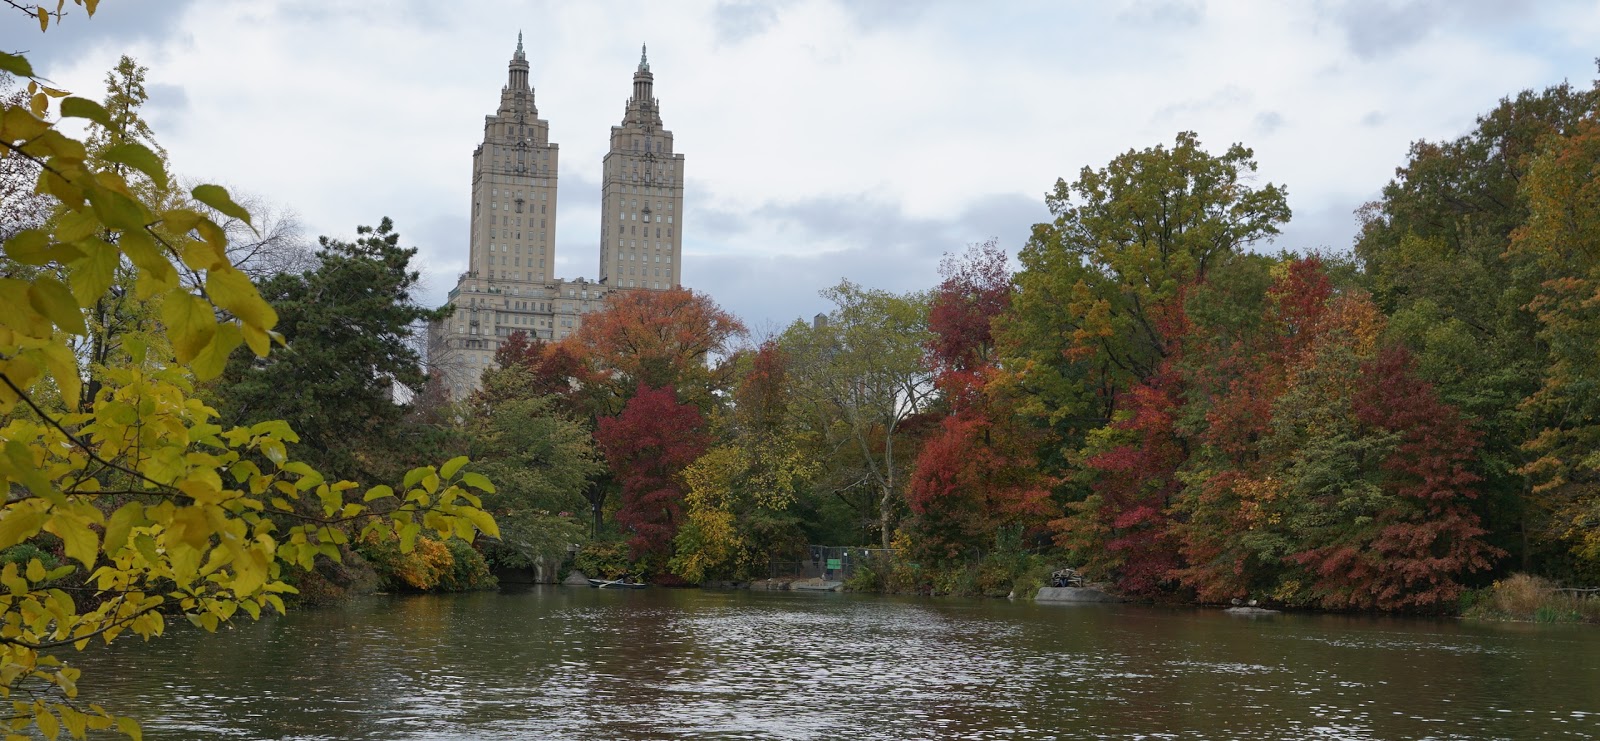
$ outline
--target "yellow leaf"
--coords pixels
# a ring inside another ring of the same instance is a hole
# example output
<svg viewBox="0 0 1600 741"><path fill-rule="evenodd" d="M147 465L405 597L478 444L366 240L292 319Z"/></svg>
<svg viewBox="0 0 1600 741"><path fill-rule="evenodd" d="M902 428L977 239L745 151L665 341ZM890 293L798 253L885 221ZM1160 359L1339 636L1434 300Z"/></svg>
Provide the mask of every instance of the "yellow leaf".
<svg viewBox="0 0 1600 741"><path fill-rule="evenodd" d="M55 379L62 400L69 405L75 404L81 394L82 382L77 363L77 357L67 345L59 344L49 344L42 348L41 354L51 375Z"/></svg>
<svg viewBox="0 0 1600 741"><path fill-rule="evenodd" d="M12 141L32 139L41 135L49 128L48 124L31 114L26 108L20 107L5 108L4 114L0 114L0 137Z"/></svg>
<svg viewBox="0 0 1600 741"><path fill-rule="evenodd" d="M173 346L175 356L180 363L189 363L210 344L217 331L217 323L211 306L201 299L189 293L185 289L179 288L168 293L162 302L161 317Z"/></svg>
<svg viewBox="0 0 1600 741"><path fill-rule="evenodd" d="M93 568L99 554L99 537L86 521L75 513L59 511L46 523L44 529L62 538L65 552L68 557L78 561L88 568Z"/></svg>
<svg viewBox="0 0 1600 741"><path fill-rule="evenodd" d="M255 287L245 274L231 267L223 267L208 271L206 279L206 292L216 305L230 312L244 323L262 330L270 329L276 324L277 318L274 310L259 295Z"/></svg>
<svg viewBox="0 0 1600 741"><path fill-rule="evenodd" d="M66 705L58 705L57 709L70 736L74 738L83 738L87 730L88 720L86 715Z"/></svg>
<svg viewBox="0 0 1600 741"><path fill-rule="evenodd" d="M259 357L265 357L269 354L272 334L245 323L241 326L246 344Z"/></svg>
<svg viewBox="0 0 1600 741"><path fill-rule="evenodd" d="M252 223L248 212L233 201L226 190L220 186L208 184L202 184L193 189L192 194L195 199L207 205L228 216L239 219L247 224Z"/></svg>
<svg viewBox="0 0 1600 741"><path fill-rule="evenodd" d="M74 211L60 216L55 226L54 233L56 240L63 243L75 243L92 237L103 227L89 211ZM96 239L96 244L105 244L104 242Z"/></svg>
<svg viewBox="0 0 1600 741"><path fill-rule="evenodd" d="M217 377L225 368L229 357L242 341L242 336L237 324L229 322L218 325L212 338L194 358L190 366L197 380L204 381Z"/></svg>
<svg viewBox="0 0 1600 741"><path fill-rule="evenodd" d="M36 535L44 523L47 515L41 508L47 504L41 500L29 500L6 507L0 515L0 549L8 548Z"/></svg>
<svg viewBox="0 0 1600 741"><path fill-rule="evenodd" d="M28 61L23 56L0 52L0 71L7 72L19 78L33 78L33 72Z"/></svg>
<svg viewBox="0 0 1600 741"><path fill-rule="evenodd" d="M161 217L164 227L169 233L180 236L188 234L197 227L202 217L199 213L189 209L173 209L164 212Z"/></svg>
<svg viewBox="0 0 1600 741"><path fill-rule="evenodd" d="M42 275L35 277L29 289L29 304L38 313L48 318L64 331L76 335L86 335L87 331L79 305L74 299L70 290L58 281L48 276Z"/></svg>
<svg viewBox="0 0 1600 741"><path fill-rule="evenodd" d="M467 456L459 456L451 459L441 466L439 473L443 478L448 480L453 477L460 468L467 464L469 460Z"/></svg>
<svg viewBox="0 0 1600 741"><path fill-rule="evenodd" d="M69 264L69 282L74 296L80 306L90 305L105 294L112 284L120 255L117 249L102 242L98 244L82 244L85 256Z"/></svg>
<svg viewBox="0 0 1600 741"><path fill-rule="evenodd" d="M117 717L116 724L119 731L128 736L134 741L142 741L142 730L137 722L131 718L125 717Z"/></svg>
<svg viewBox="0 0 1600 741"><path fill-rule="evenodd" d="M49 15L44 7L38 6L36 10L42 33L48 29ZM53 739L56 733L53 731L47 733ZM52 727L54 726L52 717Z"/></svg>
<svg viewBox="0 0 1600 741"><path fill-rule="evenodd" d="M149 233L143 229L123 232L119 245L129 258L141 271L166 288L170 288L177 284L177 273L171 262L164 256Z"/></svg>
<svg viewBox="0 0 1600 741"><path fill-rule="evenodd" d="M142 205L131 197L110 188L91 187L84 191L97 217L108 227L124 230L136 230L144 228L149 220Z"/></svg>
<svg viewBox="0 0 1600 741"><path fill-rule="evenodd" d="M463 485L472 487L491 494L496 492L495 488L488 478L481 474L476 472L468 472L462 476L461 482Z"/></svg>
<svg viewBox="0 0 1600 741"><path fill-rule="evenodd" d="M363 501L370 502L382 498L391 497L395 496L392 488L386 485L378 485L368 490L364 496Z"/></svg>
<svg viewBox="0 0 1600 741"><path fill-rule="evenodd" d="M167 185L167 176L161 158L148 148L136 142L127 142L107 148L98 155L107 161L129 166L145 174L159 188L165 189Z"/></svg>
<svg viewBox="0 0 1600 741"><path fill-rule="evenodd" d="M42 266L53 262L65 264L83 256L82 252L69 244L52 243L49 233L41 230L24 230L5 242L5 251L13 260L26 265Z"/></svg>
<svg viewBox="0 0 1600 741"><path fill-rule="evenodd" d="M29 561L25 572L28 580L37 583L43 581L46 576L46 570L39 559L35 558Z"/></svg>
<svg viewBox="0 0 1600 741"><path fill-rule="evenodd" d="M483 510L475 508L468 508L461 511L460 515L465 518L482 533L490 537L499 538L499 532L497 524L492 516Z"/></svg>
<svg viewBox="0 0 1600 741"><path fill-rule="evenodd" d="M115 127L108 111L95 101L79 97L68 97L63 99L59 107L59 113L64 118L86 118L97 123L109 129Z"/></svg>
<svg viewBox="0 0 1600 741"><path fill-rule="evenodd" d="M109 519L105 532L104 547L107 554L113 556L126 546L130 530L134 527L146 521L143 505L136 502L130 502L117 509Z"/></svg>

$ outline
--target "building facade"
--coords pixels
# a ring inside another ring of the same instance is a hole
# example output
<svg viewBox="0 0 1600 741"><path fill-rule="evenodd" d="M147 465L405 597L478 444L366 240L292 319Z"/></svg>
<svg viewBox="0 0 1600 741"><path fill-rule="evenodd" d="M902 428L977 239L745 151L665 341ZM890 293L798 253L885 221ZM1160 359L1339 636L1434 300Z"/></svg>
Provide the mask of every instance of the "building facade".
<svg viewBox="0 0 1600 741"><path fill-rule="evenodd" d="M451 317L428 328L429 365L442 376L453 397L462 398L476 388L483 369L492 366L494 351L516 331L552 342L571 336L588 313L602 309L607 294L619 290L659 290L680 286L683 202L683 156L674 151L672 133L663 128L646 54L642 51L621 125L612 127L604 167L598 279L558 277L554 272L560 146L549 140L549 122L539 117L520 33L496 111L485 118L483 141L473 152L468 271L461 275L446 301L455 308Z"/></svg>

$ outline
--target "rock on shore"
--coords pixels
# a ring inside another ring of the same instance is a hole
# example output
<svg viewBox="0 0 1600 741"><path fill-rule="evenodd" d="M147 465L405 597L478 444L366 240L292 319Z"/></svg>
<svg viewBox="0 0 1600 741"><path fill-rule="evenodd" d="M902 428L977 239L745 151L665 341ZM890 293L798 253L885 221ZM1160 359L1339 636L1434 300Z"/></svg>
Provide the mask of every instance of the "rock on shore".
<svg viewBox="0 0 1600 741"><path fill-rule="evenodd" d="M1093 587L1041 587L1035 598L1037 602L1101 603L1113 603L1126 601L1122 598Z"/></svg>

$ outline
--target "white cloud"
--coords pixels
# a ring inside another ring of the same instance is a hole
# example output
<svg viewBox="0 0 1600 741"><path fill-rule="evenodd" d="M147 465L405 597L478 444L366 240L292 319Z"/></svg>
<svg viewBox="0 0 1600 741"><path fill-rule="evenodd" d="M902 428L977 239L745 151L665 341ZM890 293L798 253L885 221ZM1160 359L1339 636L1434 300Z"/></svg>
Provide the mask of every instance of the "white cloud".
<svg viewBox="0 0 1600 741"><path fill-rule="evenodd" d="M821 309L815 291L843 278L905 290L933 284L938 254L993 236L1014 253L1043 212L1042 195L1054 182L1130 149L1170 142L1178 130L1195 130L1213 150L1239 140L1255 148L1261 180L1286 184L1298 215L1277 246L1345 248L1356 230L1352 210L1378 193L1415 139L1457 136L1501 96L1591 74L1590 44L1600 11L1582 4L1518 5L1514 13L1442 2L1204 3L1192 0L1138 0L1109 6L1039 2L993 4L860 2L845 0L554 3L489 0L462 5L415 2L373 5L296 1L180 4L159 0L119 0L102 19L69 18L57 36L19 35L14 20L0 37L0 48L33 49L57 83L98 98L105 72L126 51L151 67L152 117L179 173L221 180L298 212L313 234L349 235L353 227L389 214L421 252L431 302L438 302L463 266L471 152L498 97L517 29L524 31L539 108L562 150L557 270L570 277L596 274L599 167L610 127L619 121L641 42L648 42L664 117L688 163L685 283L707 292L756 326Z"/></svg>

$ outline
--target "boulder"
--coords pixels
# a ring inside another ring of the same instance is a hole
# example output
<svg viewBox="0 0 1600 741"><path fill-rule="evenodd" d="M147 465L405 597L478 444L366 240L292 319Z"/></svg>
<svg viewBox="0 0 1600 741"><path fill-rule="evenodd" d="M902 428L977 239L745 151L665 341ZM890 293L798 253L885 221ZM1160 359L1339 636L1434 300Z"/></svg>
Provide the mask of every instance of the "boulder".
<svg viewBox="0 0 1600 741"><path fill-rule="evenodd" d="M1236 606L1225 609L1224 612L1231 615L1244 616L1263 616L1280 614L1280 611L1271 609L1248 606Z"/></svg>
<svg viewBox="0 0 1600 741"><path fill-rule="evenodd" d="M567 578L560 583L565 586L580 586L587 587L591 586L588 579L584 573L578 570L574 569L569 574Z"/></svg>
<svg viewBox="0 0 1600 741"><path fill-rule="evenodd" d="M1035 598L1037 602L1097 603L1110 603L1125 602L1123 598L1108 593L1093 587L1041 587Z"/></svg>

